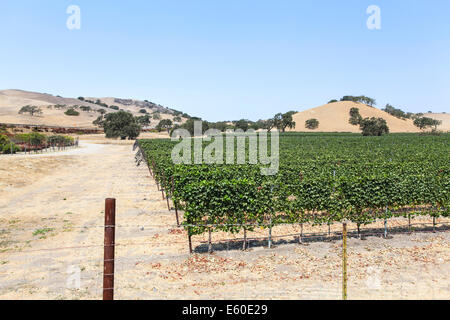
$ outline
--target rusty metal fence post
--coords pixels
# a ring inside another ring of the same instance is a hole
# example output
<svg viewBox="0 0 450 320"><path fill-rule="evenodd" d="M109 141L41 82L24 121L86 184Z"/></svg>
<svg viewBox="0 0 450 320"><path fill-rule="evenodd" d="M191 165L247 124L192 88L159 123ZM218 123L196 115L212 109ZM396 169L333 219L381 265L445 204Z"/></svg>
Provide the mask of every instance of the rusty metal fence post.
<svg viewBox="0 0 450 320"><path fill-rule="evenodd" d="M103 300L114 300L114 264L115 242L115 221L116 199L112 198L105 199L105 214L104 247L104 262L103 285Z"/></svg>

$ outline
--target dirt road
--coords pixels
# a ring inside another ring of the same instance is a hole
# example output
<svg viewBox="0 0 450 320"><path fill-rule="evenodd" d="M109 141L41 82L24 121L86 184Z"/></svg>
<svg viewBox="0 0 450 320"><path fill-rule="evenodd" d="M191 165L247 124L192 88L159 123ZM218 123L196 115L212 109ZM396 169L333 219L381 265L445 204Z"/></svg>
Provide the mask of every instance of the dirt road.
<svg viewBox="0 0 450 320"><path fill-rule="evenodd" d="M59 153L35 156L0 156L0 299L101 299L102 292L104 199L111 196L117 198L117 211L115 293L117 299L319 299L341 299L341 241L323 239L304 245L297 244L293 236L276 240L276 248L266 249L264 241L252 241L247 252L239 251L240 243L217 243L217 239L240 237L221 234L213 234L215 254L210 255L202 253L189 256L185 231L176 227L174 212L167 210L167 205L145 167L136 167L131 142L96 144L91 141L82 141L82 148ZM450 232L428 233L416 232L412 234L394 235L392 239L369 237L364 240L353 238L349 239L349 283L348 295L350 299L450 299ZM284 227L274 230L274 234L299 233L297 229ZM204 250L205 244L197 242L207 238L195 237L194 248L198 251ZM262 230L248 236L265 236L268 231Z"/></svg>

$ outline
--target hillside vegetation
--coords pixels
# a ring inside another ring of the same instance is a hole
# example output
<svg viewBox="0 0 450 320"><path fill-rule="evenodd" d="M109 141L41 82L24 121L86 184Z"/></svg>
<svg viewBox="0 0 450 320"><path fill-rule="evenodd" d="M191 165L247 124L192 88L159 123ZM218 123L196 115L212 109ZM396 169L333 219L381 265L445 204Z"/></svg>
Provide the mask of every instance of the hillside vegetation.
<svg viewBox="0 0 450 320"><path fill-rule="evenodd" d="M152 119L145 125L150 128L155 128L159 122L154 118L165 119L169 119L175 122L182 123L186 121L190 116L183 112L162 106L146 100L143 101L130 99L89 97L67 98L50 94L25 91L21 90L2 90L0 93L0 123L29 124L70 127L92 128L97 126L93 123L99 116L121 110L129 112L135 116L141 116L147 113ZM146 110L144 114L142 110ZM176 117L178 121L174 121Z"/></svg>

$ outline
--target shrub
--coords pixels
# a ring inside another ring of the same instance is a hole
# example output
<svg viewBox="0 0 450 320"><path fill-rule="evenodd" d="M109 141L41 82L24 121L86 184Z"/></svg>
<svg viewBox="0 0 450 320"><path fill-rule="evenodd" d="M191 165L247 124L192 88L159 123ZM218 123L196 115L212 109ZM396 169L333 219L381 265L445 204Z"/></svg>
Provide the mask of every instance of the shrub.
<svg viewBox="0 0 450 320"><path fill-rule="evenodd" d="M0 135L0 152L7 154L15 153L21 150L20 149L20 148L12 142L10 141L8 137L4 135Z"/></svg>
<svg viewBox="0 0 450 320"><path fill-rule="evenodd" d="M88 112L92 110L93 109L89 106L80 106L80 109L83 111Z"/></svg>
<svg viewBox="0 0 450 320"><path fill-rule="evenodd" d="M318 128L319 126L319 121L316 119L310 119L305 121L305 128L313 130Z"/></svg>
<svg viewBox="0 0 450 320"><path fill-rule="evenodd" d="M19 114L28 113L32 116L34 116L36 114L42 114L42 111L40 107L27 105L28 106L23 106L18 112Z"/></svg>
<svg viewBox="0 0 450 320"><path fill-rule="evenodd" d="M68 110L64 112L67 116L79 116L80 113L72 108L69 108Z"/></svg>
<svg viewBox="0 0 450 320"><path fill-rule="evenodd" d="M386 120L382 118L376 118L374 117L370 118L366 118L360 121L360 129L362 130L362 134L365 136L382 136L380 135L389 133L389 129L387 125Z"/></svg>
<svg viewBox="0 0 450 320"><path fill-rule="evenodd" d="M12 142L10 142L2 146L2 153L7 154L15 154L15 153L20 151L21 150L20 147L19 147Z"/></svg>
<svg viewBox="0 0 450 320"><path fill-rule="evenodd" d="M0 147L1 147L6 144L9 143L9 138L5 135L1 135L0 133Z"/></svg>

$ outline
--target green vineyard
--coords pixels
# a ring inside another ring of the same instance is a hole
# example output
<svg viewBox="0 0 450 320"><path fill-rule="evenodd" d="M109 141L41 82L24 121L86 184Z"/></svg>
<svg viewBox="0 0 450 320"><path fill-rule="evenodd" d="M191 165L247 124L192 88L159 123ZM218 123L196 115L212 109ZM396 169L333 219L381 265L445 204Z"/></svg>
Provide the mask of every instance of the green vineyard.
<svg viewBox="0 0 450 320"><path fill-rule="evenodd" d="M331 224L335 222L350 221L360 226L371 223L379 219L386 219L396 216L413 217L417 215L428 215L432 217L447 217L449 213L450 177L450 134L436 136L412 134L395 134L379 137L365 137L354 134L314 134L286 133L279 136L279 169L276 175L264 176L260 170L261 164L174 164L171 157L172 150L178 142L165 139L139 140L139 148L157 182L172 200L178 209L184 211L183 224L190 235L219 231L237 233L243 230L251 231L257 228L267 228L282 224ZM214 141L214 137L210 142L202 141L203 150ZM244 138L248 147L250 139ZM250 156L246 147L246 158Z"/></svg>

